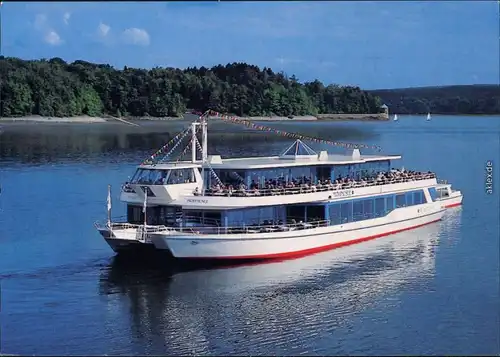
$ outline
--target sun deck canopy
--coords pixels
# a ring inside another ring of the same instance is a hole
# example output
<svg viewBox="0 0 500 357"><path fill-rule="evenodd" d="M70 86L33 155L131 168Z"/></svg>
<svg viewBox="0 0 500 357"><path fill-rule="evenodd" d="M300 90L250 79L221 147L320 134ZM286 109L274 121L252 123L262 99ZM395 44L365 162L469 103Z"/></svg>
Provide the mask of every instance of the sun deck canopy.
<svg viewBox="0 0 500 357"><path fill-rule="evenodd" d="M287 148L279 157L281 159L290 159L294 160L301 159L315 159L319 156L314 150L304 143L298 138L294 143Z"/></svg>
<svg viewBox="0 0 500 357"><path fill-rule="evenodd" d="M358 164L367 162L402 159L400 155L362 155L358 149L353 150L344 154L335 154L324 151L318 154L306 144L300 140L296 140L295 142L282 152L281 156L261 157L223 158L218 155L209 155L207 159L207 163L204 165L206 169L254 169L303 166L320 165L335 165ZM138 169L154 170L198 168L202 167L201 161L194 163L190 161L180 161L178 162L167 162L156 164L140 165Z"/></svg>
<svg viewBox="0 0 500 357"><path fill-rule="evenodd" d="M175 169L194 168L201 167L201 162L199 163L193 163L190 161L184 161L172 162L166 161L168 162L153 164L143 164L138 166L137 168L140 169L152 170L171 169Z"/></svg>

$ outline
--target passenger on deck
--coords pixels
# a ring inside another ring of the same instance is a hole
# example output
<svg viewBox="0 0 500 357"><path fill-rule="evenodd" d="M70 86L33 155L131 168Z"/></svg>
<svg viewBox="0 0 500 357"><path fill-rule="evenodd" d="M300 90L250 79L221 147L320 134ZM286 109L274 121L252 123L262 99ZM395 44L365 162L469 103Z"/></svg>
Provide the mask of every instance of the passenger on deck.
<svg viewBox="0 0 500 357"><path fill-rule="evenodd" d="M387 172L380 172L372 174L368 174L364 173L356 179L350 176L344 177L340 176L333 182L329 179L323 180L319 179L315 185L311 179L304 176L299 179L295 179L287 180L282 177L265 180L263 185L259 185L253 179L248 189L242 182L236 190L232 185L228 184L222 185L218 184L211 187L207 192L208 195L249 196L272 195L276 195L300 193L307 193L319 191L336 190L394 183L408 182L416 180L435 178L435 174L429 172L424 174L420 172L393 169Z"/></svg>

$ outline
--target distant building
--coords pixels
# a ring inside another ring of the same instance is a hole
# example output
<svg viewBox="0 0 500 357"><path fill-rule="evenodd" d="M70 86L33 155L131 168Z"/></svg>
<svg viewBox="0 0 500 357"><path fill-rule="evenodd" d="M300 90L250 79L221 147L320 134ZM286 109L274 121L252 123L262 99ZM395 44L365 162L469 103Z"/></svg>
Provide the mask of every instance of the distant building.
<svg viewBox="0 0 500 357"><path fill-rule="evenodd" d="M381 112L387 114L385 115L389 115L389 109L387 105L384 104L380 106L380 108Z"/></svg>

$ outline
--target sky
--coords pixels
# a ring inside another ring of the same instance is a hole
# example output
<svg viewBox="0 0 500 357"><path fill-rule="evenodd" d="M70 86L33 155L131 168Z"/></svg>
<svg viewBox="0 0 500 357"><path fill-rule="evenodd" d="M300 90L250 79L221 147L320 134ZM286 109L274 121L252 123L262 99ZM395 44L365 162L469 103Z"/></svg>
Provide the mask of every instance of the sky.
<svg viewBox="0 0 500 357"><path fill-rule="evenodd" d="M10 2L5 0L1 9L2 55L31 59L59 57L67 61L81 60L100 63L108 63L118 68L127 67L151 68L156 66L185 68L191 66L210 66L235 62L244 62L295 75L301 82L318 79L327 84L356 85L366 89L462 84L499 84L500 78L499 50L500 30L499 2L494 1L395 1L373 2L364 1L334 2L306 1L246 2L242 1L172 2Z"/></svg>

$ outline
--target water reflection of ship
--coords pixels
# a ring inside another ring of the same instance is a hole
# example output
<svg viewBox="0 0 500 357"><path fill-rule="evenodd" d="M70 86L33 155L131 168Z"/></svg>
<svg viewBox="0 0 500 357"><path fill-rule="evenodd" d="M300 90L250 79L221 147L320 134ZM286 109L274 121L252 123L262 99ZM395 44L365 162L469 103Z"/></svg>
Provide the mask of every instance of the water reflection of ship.
<svg viewBox="0 0 500 357"><path fill-rule="evenodd" d="M255 338L281 338L276 331L293 328L299 329L301 335L304 329L316 329L319 334L331 332L332 328L347 321L348 317L367 308L385 295L408 284L417 284L434 275L435 253L439 237L446 226L435 224L382 239L293 260L240 266L228 268L200 269L190 266L171 266L158 269L161 262L151 263L144 269L121 263L117 257L101 276L100 292L104 295L115 294L110 302L116 312L116 303L130 307L133 331L149 341L150 350L142 353L230 353L236 349L253 348L244 342L244 336L252 334L255 344ZM222 346L214 347L213 341L225 337L236 342L227 352ZM119 319L124 309L119 309L114 319Z"/></svg>
<svg viewBox="0 0 500 357"><path fill-rule="evenodd" d="M447 210L440 223L441 227L441 230L447 232L446 236L441 239L441 246L449 246L454 245L460 240L461 236L461 223L463 207L459 206Z"/></svg>

